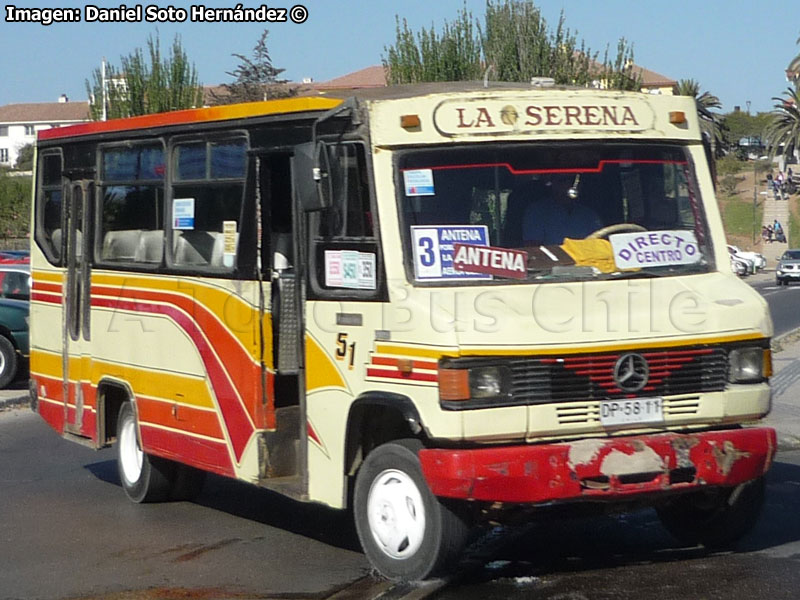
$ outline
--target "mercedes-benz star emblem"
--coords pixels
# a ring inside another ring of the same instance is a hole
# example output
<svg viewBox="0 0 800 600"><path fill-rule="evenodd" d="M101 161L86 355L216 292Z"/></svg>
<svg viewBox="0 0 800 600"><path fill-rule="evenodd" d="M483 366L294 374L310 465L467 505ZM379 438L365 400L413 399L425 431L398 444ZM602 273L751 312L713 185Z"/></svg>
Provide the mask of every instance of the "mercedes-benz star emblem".
<svg viewBox="0 0 800 600"><path fill-rule="evenodd" d="M619 388L623 391L628 392L636 392L644 388L648 381L649 373L649 366L647 360L639 354L633 353L628 353L621 356L617 361L615 365L613 374L614 380Z"/></svg>

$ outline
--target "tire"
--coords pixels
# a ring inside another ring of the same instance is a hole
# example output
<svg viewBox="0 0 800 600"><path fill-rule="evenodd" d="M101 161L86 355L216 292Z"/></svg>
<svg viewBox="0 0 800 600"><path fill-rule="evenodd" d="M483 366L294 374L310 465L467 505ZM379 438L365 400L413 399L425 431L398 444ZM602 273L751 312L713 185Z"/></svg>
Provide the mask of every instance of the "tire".
<svg viewBox="0 0 800 600"><path fill-rule="evenodd" d="M11 341L4 336L0 335L0 389L4 388L13 381L16 376L18 368L18 356L15 348Z"/></svg>
<svg viewBox="0 0 800 600"><path fill-rule="evenodd" d="M466 523L433 495L423 477L417 453L422 446L415 440L401 440L384 444L374 449L367 457L357 474L354 491L354 518L359 538L365 554L375 569L388 580L417 581L443 574L455 563L467 543L469 528Z"/></svg>
<svg viewBox="0 0 800 600"><path fill-rule="evenodd" d="M765 491L765 479L761 477L731 489L720 489L678 496L669 502L657 508L658 515L665 528L679 541L688 545L700 544L710 549L725 549L733 546L754 527L763 506Z"/></svg>
<svg viewBox="0 0 800 600"><path fill-rule="evenodd" d="M117 467L122 487L129 499L136 503L169 501L177 473L177 465L167 460L145 454L141 448L135 411L131 402L124 402L120 409L117 430Z"/></svg>

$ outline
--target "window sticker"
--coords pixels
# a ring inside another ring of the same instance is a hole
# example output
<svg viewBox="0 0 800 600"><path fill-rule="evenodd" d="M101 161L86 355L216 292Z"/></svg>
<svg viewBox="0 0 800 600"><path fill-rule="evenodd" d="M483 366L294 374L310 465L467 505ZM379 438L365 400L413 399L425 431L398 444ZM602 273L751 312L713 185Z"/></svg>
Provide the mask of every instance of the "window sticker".
<svg viewBox="0 0 800 600"><path fill-rule="evenodd" d="M433 173L431 169L416 169L414 170L407 170L403 171L404 184L406 196L428 196L435 195L435 190L433 178Z"/></svg>
<svg viewBox="0 0 800 600"><path fill-rule="evenodd" d="M173 201L172 213L173 229L180 230L193 230L195 219L195 198L175 198Z"/></svg>
<svg viewBox="0 0 800 600"><path fill-rule="evenodd" d="M233 267L236 252L237 232L237 221L223 221L222 225L223 231L223 240L224 244L223 249L223 265L226 267Z"/></svg>
<svg viewBox="0 0 800 600"><path fill-rule="evenodd" d="M692 231L684 230L666 230L662 231L627 233L610 235L608 240L611 244L617 268L622 269L667 266L693 264L698 262L702 259L696 237Z"/></svg>
<svg viewBox="0 0 800 600"><path fill-rule="evenodd" d="M469 271L477 273L484 273L499 277L524 279L527 275L528 252L499 247L481 246L469 244L454 243L454 268L458 271Z"/></svg>
<svg viewBox="0 0 800 600"><path fill-rule="evenodd" d="M331 288L338 288L376 290L376 254L349 250L325 250L325 286Z"/></svg>
<svg viewBox="0 0 800 600"><path fill-rule="evenodd" d="M447 226L412 226L411 230L414 258L415 279L419 281L478 279L482 280L493 279L491 274L457 270L454 264L455 243L488 247L488 227L484 225L474 225L454 226Z"/></svg>

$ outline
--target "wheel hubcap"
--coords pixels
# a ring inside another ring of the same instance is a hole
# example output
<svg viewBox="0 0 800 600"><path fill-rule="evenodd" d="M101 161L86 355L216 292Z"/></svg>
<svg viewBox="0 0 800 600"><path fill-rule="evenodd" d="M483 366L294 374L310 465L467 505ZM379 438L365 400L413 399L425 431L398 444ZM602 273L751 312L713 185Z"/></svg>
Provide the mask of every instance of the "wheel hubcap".
<svg viewBox="0 0 800 600"><path fill-rule="evenodd" d="M140 478L143 462L143 453L140 447L137 439L135 423L134 419L126 419L121 429L119 439L120 460L122 467L123 474L127 481L134 484Z"/></svg>
<svg viewBox="0 0 800 600"><path fill-rule="evenodd" d="M375 479L370 489L367 505L369 527L375 541L385 554L396 559L405 559L415 554L421 545L424 538L426 519L422 497L415 483L406 473L396 470L386 470Z"/></svg>

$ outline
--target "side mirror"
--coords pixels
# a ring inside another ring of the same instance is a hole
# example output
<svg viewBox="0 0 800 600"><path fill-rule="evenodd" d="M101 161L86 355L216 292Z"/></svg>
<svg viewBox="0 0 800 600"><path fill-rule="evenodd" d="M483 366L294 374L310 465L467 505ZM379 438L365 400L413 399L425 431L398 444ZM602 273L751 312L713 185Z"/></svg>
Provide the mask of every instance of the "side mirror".
<svg viewBox="0 0 800 600"><path fill-rule="evenodd" d="M326 208L332 206L334 193L333 182L333 168L336 168L332 164L330 147L323 143L319 143L316 148L315 162L313 170L313 177L316 183L317 192L320 208Z"/></svg>

